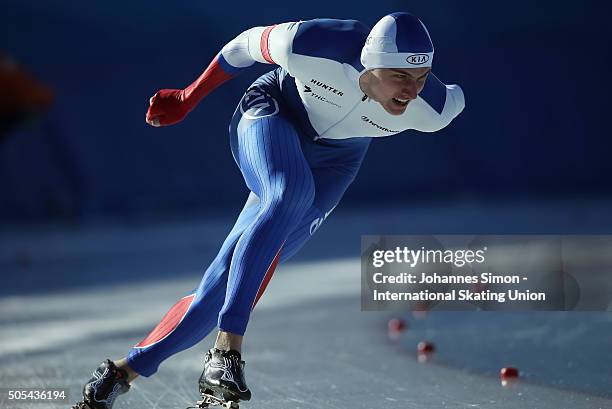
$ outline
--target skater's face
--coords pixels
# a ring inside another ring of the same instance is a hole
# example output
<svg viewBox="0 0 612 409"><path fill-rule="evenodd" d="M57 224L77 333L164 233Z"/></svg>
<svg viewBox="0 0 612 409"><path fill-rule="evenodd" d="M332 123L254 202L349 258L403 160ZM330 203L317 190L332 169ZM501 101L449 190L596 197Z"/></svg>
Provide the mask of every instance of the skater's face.
<svg viewBox="0 0 612 409"><path fill-rule="evenodd" d="M393 115L401 115L412 100L416 99L418 95L422 90L431 68L385 68L373 69L365 73L360 79L360 85L365 94L375 101L380 103L387 112Z"/></svg>

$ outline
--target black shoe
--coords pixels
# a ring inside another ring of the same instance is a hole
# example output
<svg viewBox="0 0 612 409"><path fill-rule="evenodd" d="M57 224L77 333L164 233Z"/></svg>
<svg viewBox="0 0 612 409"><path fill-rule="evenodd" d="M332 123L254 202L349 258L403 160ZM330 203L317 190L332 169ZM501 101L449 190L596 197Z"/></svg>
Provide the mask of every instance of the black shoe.
<svg viewBox="0 0 612 409"><path fill-rule="evenodd" d="M107 359L93 372L92 377L85 385L83 389L83 401L74 406L73 409L111 409L115 400L118 395L125 393L129 390L130 386L127 382L127 374L123 369L118 369L110 359Z"/></svg>
<svg viewBox="0 0 612 409"><path fill-rule="evenodd" d="M244 376L244 370L245 362L241 360L241 356L239 352L233 350L229 351L223 351L213 348L205 354L204 369L199 381L200 390L203 394L206 390L211 390L222 396L227 400L251 400L251 392L246 384Z"/></svg>

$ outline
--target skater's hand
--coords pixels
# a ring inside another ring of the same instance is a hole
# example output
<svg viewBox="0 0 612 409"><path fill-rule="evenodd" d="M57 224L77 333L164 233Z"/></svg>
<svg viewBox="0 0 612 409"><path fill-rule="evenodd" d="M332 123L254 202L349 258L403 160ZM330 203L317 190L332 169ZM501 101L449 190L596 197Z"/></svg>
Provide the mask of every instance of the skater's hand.
<svg viewBox="0 0 612 409"><path fill-rule="evenodd" d="M149 107L145 117L148 124L156 127L172 125L177 123L184 119L191 109L189 105L185 100L184 90L166 89L162 89L149 99Z"/></svg>

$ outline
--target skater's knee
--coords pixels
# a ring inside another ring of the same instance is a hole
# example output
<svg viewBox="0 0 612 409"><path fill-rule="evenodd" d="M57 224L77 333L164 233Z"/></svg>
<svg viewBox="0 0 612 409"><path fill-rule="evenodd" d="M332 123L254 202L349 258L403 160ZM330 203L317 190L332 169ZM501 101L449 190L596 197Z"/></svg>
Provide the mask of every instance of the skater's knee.
<svg viewBox="0 0 612 409"><path fill-rule="evenodd" d="M282 197L275 197L270 200L267 205L262 208L262 212L267 213L270 217L279 222L287 223L293 220L299 221L311 205L312 201L308 200L308 196L301 200L289 199Z"/></svg>
<svg viewBox="0 0 612 409"><path fill-rule="evenodd" d="M296 182L290 183L280 182L266 194L263 203L264 209L273 211L288 217L301 217L311 206L314 201L315 195L315 186L311 177Z"/></svg>

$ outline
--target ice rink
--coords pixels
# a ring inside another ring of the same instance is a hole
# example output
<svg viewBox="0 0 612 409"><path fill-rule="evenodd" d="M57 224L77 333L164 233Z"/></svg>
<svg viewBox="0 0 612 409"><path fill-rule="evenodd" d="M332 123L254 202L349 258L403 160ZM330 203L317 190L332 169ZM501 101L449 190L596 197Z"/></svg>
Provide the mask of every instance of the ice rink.
<svg viewBox="0 0 612 409"><path fill-rule="evenodd" d="M464 207L436 215L435 206L411 209L409 218L400 208L387 211L384 220L371 213L339 210L293 262L280 266L252 316L244 347L247 379L255 397L242 408L490 408L566 409L612 408L609 346L612 342L612 315L608 313L524 313L432 312L420 320L404 313L410 327L399 340L389 340L386 322L397 313L360 311L359 234L415 233L424 227L446 233L460 232L477 219L481 231L493 231L500 217L515 218L502 233L534 231L605 231L609 223L605 204L566 203L541 214L532 209L510 215L498 207L488 209ZM212 258L231 222L230 218L210 220L145 223L93 224L79 227L53 226L14 230L1 231L0 264L5 285L0 300L0 383L3 388L47 387L68 389L71 401L54 407L68 407L79 398L82 385L103 358L117 359L125 355L131 346L145 337L172 304L199 282L201 267ZM203 354L214 342L210 335L202 343L165 361L153 377L136 379L129 393L118 398L114 408L185 408L197 400L197 381L203 366ZM518 366L523 376L517 385L502 388L497 373L505 365ZM432 360L422 363L416 359L415 344L427 338L438 346ZM0 408L43 408L47 403L11 403L3 399Z"/></svg>

